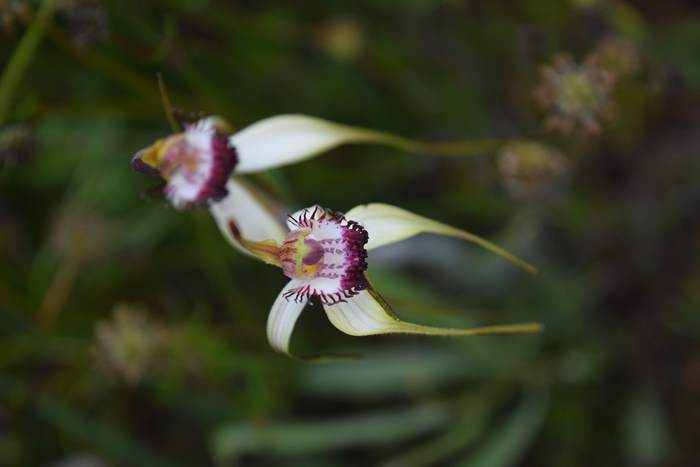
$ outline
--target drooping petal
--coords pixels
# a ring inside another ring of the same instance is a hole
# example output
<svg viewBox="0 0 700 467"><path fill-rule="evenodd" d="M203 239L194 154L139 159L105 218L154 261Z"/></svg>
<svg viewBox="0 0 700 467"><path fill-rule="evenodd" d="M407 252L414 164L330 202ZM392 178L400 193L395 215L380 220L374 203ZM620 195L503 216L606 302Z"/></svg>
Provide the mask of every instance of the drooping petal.
<svg viewBox="0 0 700 467"><path fill-rule="evenodd" d="M289 296L296 290L303 286L305 282L298 280L291 280L281 291L271 308L267 323L267 336L271 346L277 351L288 354L289 341L296 322L301 312L308 302L308 297L302 295L294 296Z"/></svg>
<svg viewBox="0 0 700 467"><path fill-rule="evenodd" d="M363 225L369 234L369 240L366 246L368 250L407 239L421 233L431 233L455 237L474 243L492 252L501 256L530 272L538 272L535 267L518 258L504 249L474 234L415 214L395 206L379 203L370 204L357 206L346 213L346 217Z"/></svg>
<svg viewBox="0 0 700 467"><path fill-rule="evenodd" d="M252 186L240 179L233 177L227 183L228 195L221 201L212 203L210 210L216 221L221 232L235 248L248 255L256 257L261 257L256 252L252 252L249 245L243 245L247 242L269 243L276 246L284 241L286 234L286 230L274 205Z"/></svg>
<svg viewBox="0 0 700 467"><path fill-rule="evenodd" d="M528 333L541 331L542 327L539 323L528 323L509 325L498 325L464 329L444 328L422 325L403 321L391 310L386 302L375 290L370 288L343 302L324 306L328 318L335 327L346 334L357 336L396 333L447 336L465 336L495 334Z"/></svg>

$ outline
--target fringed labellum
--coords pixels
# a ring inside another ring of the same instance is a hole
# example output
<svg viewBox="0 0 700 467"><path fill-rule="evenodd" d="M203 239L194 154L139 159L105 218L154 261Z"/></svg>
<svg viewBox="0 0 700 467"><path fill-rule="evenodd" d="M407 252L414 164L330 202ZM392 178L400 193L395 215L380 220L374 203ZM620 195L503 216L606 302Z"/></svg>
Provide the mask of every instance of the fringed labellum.
<svg viewBox="0 0 700 467"><path fill-rule="evenodd" d="M344 216L316 207L313 212L305 210L295 217L290 216L287 221L290 231L280 249L280 260L285 275L291 279L303 281L304 285L289 291L284 295L288 299L293 298L298 301L313 296L318 296L323 304L329 305L345 301L368 287L364 273L367 268L365 246L368 240L368 233L359 223L347 220Z"/></svg>

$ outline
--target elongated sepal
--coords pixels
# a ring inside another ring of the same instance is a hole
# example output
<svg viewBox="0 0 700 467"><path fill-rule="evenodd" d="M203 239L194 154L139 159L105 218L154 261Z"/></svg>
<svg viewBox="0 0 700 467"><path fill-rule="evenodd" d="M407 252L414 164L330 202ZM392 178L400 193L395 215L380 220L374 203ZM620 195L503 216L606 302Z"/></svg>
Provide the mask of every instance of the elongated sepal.
<svg viewBox="0 0 700 467"><path fill-rule="evenodd" d="M369 250L385 245L401 241L422 233L430 233L454 237L474 243L510 261L516 265L532 273L538 272L535 267L495 244L472 233L418 215L394 206L380 203L373 203L357 206L346 213L346 217L360 223L369 232L369 240L365 248Z"/></svg>
<svg viewBox="0 0 700 467"><path fill-rule="evenodd" d="M361 139L361 132L355 129L316 118L302 115L281 115L268 118L255 123L234 134L229 141L237 148L240 155L240 163L237 169L239 173L256 172L293 163L312 157L339 145Z"/></svg>
<svg viewBox="0 0 700 467"><path fill-rule="evenodd" d="M504 141L494 140L481 140L446 143L426 143L371 129L340 124L309 116L296 114L288 114L270 117L255 123L232 135L230 141L238 150L239 158L238 173L256 172L295 163L313 157L340 145L360 143L386 145L413 152L422 152L439 155L473 155L495 150L502 145Z"/></svg>
<svg viewBox="0 0 700 467"><path fill-rule="evenodd" d="M508 325L499 325L462 329L427 326L403 321L392 311L387 303L374 289L370 288L344 302L324 307L327 315L332 324L341 331L352 336L363 336L394 333L445 336L468 336L498 334L536 333L542 331L542 325L537 323L528 323Z"/></svg>

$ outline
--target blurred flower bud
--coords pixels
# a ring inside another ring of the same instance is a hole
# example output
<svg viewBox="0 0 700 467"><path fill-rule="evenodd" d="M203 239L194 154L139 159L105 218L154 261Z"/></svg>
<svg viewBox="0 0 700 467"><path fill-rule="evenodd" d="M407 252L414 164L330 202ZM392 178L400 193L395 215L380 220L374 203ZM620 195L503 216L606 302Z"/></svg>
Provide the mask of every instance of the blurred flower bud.
<svg viewBox="0 0 700 467"><path fill-rule="evenodd" d="M47 328L56 321L68 298L81 268L90 262L100 258L109 244L109 237L110 229L106 221L101 217L84 212L76 208L67 208L60 210L53 222L49 243L59 256L59 263L56 271L37 313L37 318L42 328Z"/></svg>
<svg viewBox="0 0 700 467"><path fill-rule="evenodd" d="M117 381L130 385L136 385L145 377L147 373L157 367L162 354L168 335L168 330L162 325L151 320L145 310L128 304L119 304L114 308L112 321L100 321L95 327L95 338L94 355L103 370Z"/></svg>
<svg viewBox="0 0 700 467"><path fill-rule="evenodd" d="M24 125L18 124L0 128L0 165L5 166L13 166L29 158L32 152L33 146L32 135L30 129Z"/></svg>
<svg viewBox="0 0 700 467"><path fill-rule="evenodd" d="M364 47L364 35L362 30L356 20L350 17L343 16L329 19L324 22L320 27L318 33L318 44L321 49L331 57L339 61L351 61L357 58L361 53Z"/></svg>
<svg viewBox="0 0 700 467"><path fill-rule="evenodd" d="M568 55L559 54L555 58L553 64L544 66L541 72L542 80L533 93L540 104L549 114L546 123L547 128L569 133L579 129L588 134L596 134L600 132L600 120L606 117L611 110L610 92L615 80L615 75L602 67L597 55L590 55L582 64L578 64Z"/></svg>
<svg viewBox="0 0 700 467"><path fill-rule="evenodd" d="M89 48L110 37L110 29L109 20L101 0L59 0L57 3L57 14L58 18L63 24L68 34L76 46L84 49Z"/></svg>
<svg viewBox="0 0 700 467"><path fill-rule="evenodd" d="M82 264L100 258L109 244L110 228L107 220L95 214L86 212L76 208L67 208L60 211L54 220L50 240L51 244L56 251L63 256Z"/></svg>
<svg viewBox="0 0 700 467"><path fill-rule="evenodd" d="M537 143L529 142L516 142L507 145L502 149L497 159L498 167L503 182L507 190L513 197L523 199L545 196L554 192L559 182L568 169L568 162L560 151L552 147Z"/></svg>
<svg viewBox="0 0 700 467"><path fill-rule="evenodd" d="M614 36L610 36L601 40L596 47L595 56L597 56L601 67L617 77L624 77L633 74L639 69L641 62L640 51L636 45L630 41Z"/></svg>

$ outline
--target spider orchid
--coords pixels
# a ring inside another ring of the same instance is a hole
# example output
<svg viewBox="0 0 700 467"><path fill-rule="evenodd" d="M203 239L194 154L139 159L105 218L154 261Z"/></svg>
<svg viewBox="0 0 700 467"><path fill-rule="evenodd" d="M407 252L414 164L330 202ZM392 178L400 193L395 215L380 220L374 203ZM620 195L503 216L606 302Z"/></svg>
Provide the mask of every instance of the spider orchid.
<svg viewBox="0 0 700 467"><path fill-rule="evenodd" d="M423 151L443 155L476 154L499 147L501 142L490 140L450 143L424 143L369 129L338 124L310 116L289 114L270 117L253 124L233 134L227 123L219 117L207 117L182 125L183 131L175 133L138 152L132 159L132 168L150 175L161 176L166 180L165 195L177 209L192 205L211 205L224 198L230 190L226 185L231 174L249 174L298 162L318 155L342 144L359 143L370 143L392 146L410 151Z"/></svg>
<svg viewBox="0 0 700 467"><path fill-rule="evenodd" d="M298 317L310 299L314 298L321 303L331 323L342 332L355 336L396 333L450 336L464 336L484 334L538 332L541 328L540 324L532 323L463 329L440 328L401 321L370 283L367 276L367 251L406 239L421 233L432 233L451 236L475 243L499 255L532 272L534 268L496 245L470 233L417 215L397 207L384 204L369 204L355 207L344 215L330 212L318 206L304 209L288 217L285 228L270 211L258 211L246 219L257 219L256 225L246 227L249 238L243 237L236 211L216 208L212 211L223 234L236 245L242 246L265 262L279 266L290 280L280 293L272 306L267 322L267 336L272 347L276 350L288 354L290 337ZM245 188L237 186L235 190L245 193Z"/></svg>

